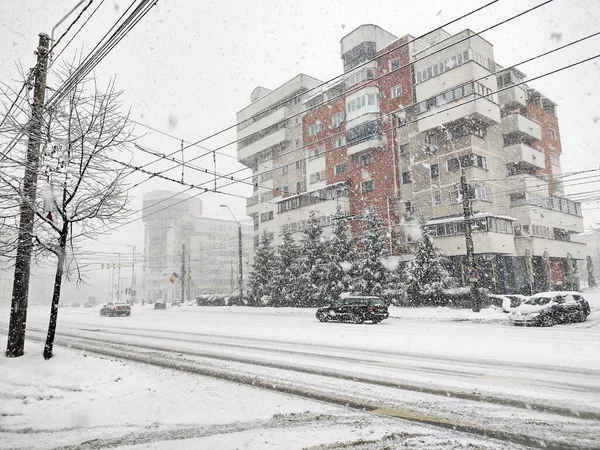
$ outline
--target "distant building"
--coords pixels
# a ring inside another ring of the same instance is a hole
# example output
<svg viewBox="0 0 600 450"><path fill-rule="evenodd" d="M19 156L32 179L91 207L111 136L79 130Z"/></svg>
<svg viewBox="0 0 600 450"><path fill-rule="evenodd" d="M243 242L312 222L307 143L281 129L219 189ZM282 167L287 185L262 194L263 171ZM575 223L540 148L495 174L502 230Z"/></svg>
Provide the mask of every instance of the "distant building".
<svg viewBox="0 0 600 450"><path fill-rule="evenodd" d="M236 293L238 288L238 223L234 221L208 218L202 215L202 204L200 199L191 198L187 195L168 191L154 191L144 195L143 200L144 213L142 219L145 227L143 272L144 278L141 296L147 301L153 301L160 298L170 301L181 299L182 283L185 283L185 299L194 299L198 293ZM250 265L252 225L242 224L242 235L245 240L243 247L243 270L245 279ZM181 270L185 266L185 278Z"/></svg>
<svg viewBox="0 0 600 450"><path fill-rule="evenodd" d="M359 240L364 230L363 213L374 206L384 221L392 255L407 255L412 245L410 231L418 219L424 219L442 252L451 259L455 277L466 283L464 216L459 188L461 171L465 172L474 224L473 237L477 263L484 275L481 284L495 292L543 290L549 287L576 287L574 276L586 255L585 246L574 237L583 230L581 205L565 197L561 181L560 155L562 151L555 103L523 83L525 75L516 69L503 69L495 62L492 44L468 30L452 35L441 29L417 41L410 35L398 38L375 25L362 25L340 40L344 76L328 85L302 74L273 90L258 87L251 95L251 104L238 112L238 160L253 171L254 192L247 204L247 215L253 218L255 246L262 231L272 232L278 244L284 225L300 232L311 210L315 210L326 230L338 204L351 217L351 233Z"/></svg>

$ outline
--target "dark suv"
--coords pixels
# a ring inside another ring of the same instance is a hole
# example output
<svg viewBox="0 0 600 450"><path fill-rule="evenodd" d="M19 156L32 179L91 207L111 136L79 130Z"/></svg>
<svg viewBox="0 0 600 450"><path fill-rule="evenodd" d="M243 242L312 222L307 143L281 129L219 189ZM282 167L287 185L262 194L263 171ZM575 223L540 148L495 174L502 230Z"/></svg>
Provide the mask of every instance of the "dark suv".
<svg viewBox="0 0 600 450"><path fill-rule="evenodd" d="M388 307L380 297L372 296L348 296L336 300L329 305L318 309L316 313L316 317L319 321L324 322L334 321L338 322L361 323L365 321L371 321L376 324L389 317Z"/></svg>

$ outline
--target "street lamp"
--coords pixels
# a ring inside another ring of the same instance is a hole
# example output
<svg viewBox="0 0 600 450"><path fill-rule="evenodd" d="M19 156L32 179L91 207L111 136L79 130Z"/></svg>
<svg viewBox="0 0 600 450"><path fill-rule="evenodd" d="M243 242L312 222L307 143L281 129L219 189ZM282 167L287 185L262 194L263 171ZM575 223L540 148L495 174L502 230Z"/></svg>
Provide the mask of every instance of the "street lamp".
<svg viewBox="0 0 600 450"><path fill-rule="evenodd" d="M242 302L243 294L243 276L242 253L242 230L241 223L238 221L228 205L222 204L221 203L220 207L228 209L232 216L234 220L238 225L238 240L239 272L238 285L239 297L239 301Z"/></svg>

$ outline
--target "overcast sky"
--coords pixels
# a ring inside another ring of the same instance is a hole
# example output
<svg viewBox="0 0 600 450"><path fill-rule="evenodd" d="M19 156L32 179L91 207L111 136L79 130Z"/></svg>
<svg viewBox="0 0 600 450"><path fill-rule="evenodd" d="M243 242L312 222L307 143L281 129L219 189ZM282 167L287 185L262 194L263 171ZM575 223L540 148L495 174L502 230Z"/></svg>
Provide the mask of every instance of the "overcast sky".
<svg viewBox="0 0 600 450"><path fill-rule="evenodd" d="M376 24L398 37L408 34L418 36L487 3L483 0L375 1L329 1L305 0L301 2L160 0L157 5L100 64L94 72L103 83L116 74L118 87L124 90L124 102L133 119L176 136L176 140L137 126L141 144L165 154L180 148L179 140L197 141L234 124L236 112L248 104L251 91L257 86L275 88L301 72L326 81L342 72L339 42L344 35L363 23ZM557 103L563 149L562 168L565 173L600 166L600 59L535 81L531 85ZM493 44L496 62L508 66L600 30L600 0L556 0L530 13L481 35ZM18 88L21 80L17 65L27 68L34 66L38 32L50 33L53 26L76 4L77 0L0 0L0 80ZM87 53L130 4L129 0L107 0L62 55L72 59L79 52ZM477 32L542 2L527 0L501 0L495 4L446 28L451 34L469 28ZM599 53L600 36L519 68L531 78ZM139 249L144 248L141 220L102 240L107 250L131 252L121 244L137 244ZM201 195L206 216L228 218L228 211L217 206L221 203L229 204L238 218L244 217L246 201L231 196ZM241 168L235 159L235 144L222 149L217 157L217 172L228 173ZM154 180L137 188L134 208L141 209L141 193L154 189L183 190L181 185ZM233 129L201 144L210 150L236 140ZM600 221L600 203L584 205L584 222L589 225ZM238 185L226 189L235 195L249 196L250 187ZM193 146L184 153L186 161L205 151ZM185 181L196 184L204 180L188 169ZM198 160L194 164L213 170L211 156ZM567 187L567 192L589 191L592 185ZM57 36L64 32L74 15L55 31ZM181 176L180 168L167 173L178 180ZM55 86L56 76L48 76L48 86ZM149 161L148 155L138 154L139 162ZM102 1L95 0L84 18ZM83 24L81 19L68 37ZM153 168L165 168L158 163Z"/></svg>

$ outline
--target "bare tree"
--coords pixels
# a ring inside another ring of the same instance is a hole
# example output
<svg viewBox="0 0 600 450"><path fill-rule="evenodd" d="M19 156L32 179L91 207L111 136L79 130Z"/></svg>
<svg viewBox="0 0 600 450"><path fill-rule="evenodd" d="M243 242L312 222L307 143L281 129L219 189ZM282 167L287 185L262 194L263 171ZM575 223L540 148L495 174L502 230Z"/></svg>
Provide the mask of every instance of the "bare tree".
<svg viewBox="0 0 600 450"><path fill-rule="evenodd" d="M35 205L30 205L38 219L33 238L39 253L56 256L57 260L48 333L44 349L44 359L52 358L63 275L78 283L83 282L81 265L77 257L78 249L108 229L108 225L117 224L128 215L129 198L127 194L126 179L131 172L131 166L123 160L123 154L129 159L127 147L133 140L131 123L126 115L121 114L120 92L116 91L112 80L104 91L99 91L96 81L92 79L81 82L60 102L47 111L38 194ZM0 175L5 189L12 189L13 193L19 195L19 185L15 182L16 176Z"/></svg>

